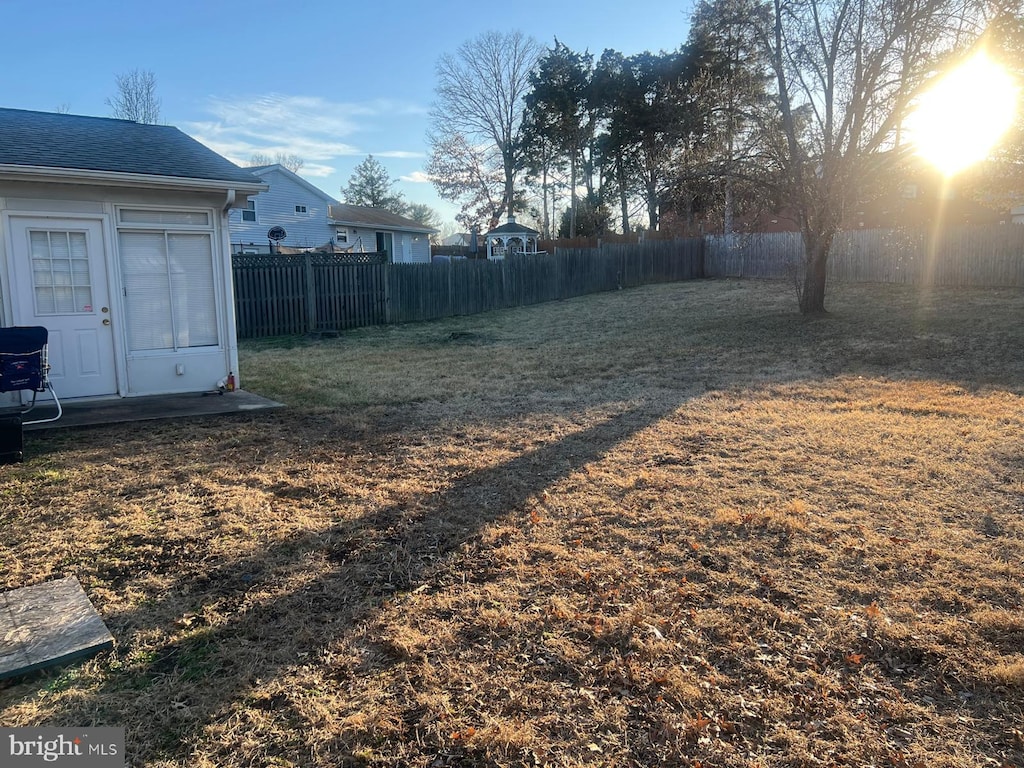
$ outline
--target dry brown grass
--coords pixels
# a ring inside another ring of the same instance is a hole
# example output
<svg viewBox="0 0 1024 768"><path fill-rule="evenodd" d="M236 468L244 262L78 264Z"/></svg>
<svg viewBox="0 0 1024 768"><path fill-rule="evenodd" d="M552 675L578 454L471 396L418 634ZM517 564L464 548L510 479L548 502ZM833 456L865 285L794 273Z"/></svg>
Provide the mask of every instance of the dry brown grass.
<svg viewBox="0 0 1024 768"><path fill-rule="evenodd" d="M291 404L275 414L31 434L27 461L0 475L0 587L14 587L77 574L117 639L116 649L80 666L0 686L0 723L125 725L132 764L152 766L801 766L1022 766L1024 698L1024 429L1024 294L1018 291L918 291L900 287L840 286L829 318L803 320L783 284L720 281L661 286L446 322L353 332L331 341L279 340L246 346L242 372L245 386Z"/></svg>

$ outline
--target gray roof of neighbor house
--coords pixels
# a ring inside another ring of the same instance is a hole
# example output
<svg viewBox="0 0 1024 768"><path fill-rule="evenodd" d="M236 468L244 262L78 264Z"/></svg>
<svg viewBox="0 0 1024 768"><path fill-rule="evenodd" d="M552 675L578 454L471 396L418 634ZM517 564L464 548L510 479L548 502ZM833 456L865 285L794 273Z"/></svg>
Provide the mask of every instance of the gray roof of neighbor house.
<svg viewBox="0 0 1024 768"><path fill-rule="evenodd" d="M328 216L332 223L353 226L377 227L387 229L394 229L427 233L437 232L437 230L414 220L382 209L348 204L335 204L329 206Z"/></svg>
<svg viewBox="0 0 1024 768"><path fill-rule="evenodd" d="M0 165L22 166L144 175L231 182L261 188L262 181L174 127L114 119L0 108Z"/></svg>

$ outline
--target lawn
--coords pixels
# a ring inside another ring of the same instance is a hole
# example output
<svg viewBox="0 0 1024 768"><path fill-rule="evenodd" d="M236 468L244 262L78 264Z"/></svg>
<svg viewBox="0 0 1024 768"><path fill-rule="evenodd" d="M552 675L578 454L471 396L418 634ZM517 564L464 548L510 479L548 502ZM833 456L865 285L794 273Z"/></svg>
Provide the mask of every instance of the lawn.
<svg viewBox="0 0 1024 768"><path fill-rule="evenodd" d="M240 416L29 434L26 463L0 468L0 588L14 588L69 574L78 576L118 642L113 652L54 673L0 684L0 724L125 725L132 766L652 766L1024 766L1024 291L836 286L827 318L801 318L790 285L769 282L703 281L651 287L436 323L353 331L327 340L279 339L242 345L242 386L288 403L289 409Z"/></svg>

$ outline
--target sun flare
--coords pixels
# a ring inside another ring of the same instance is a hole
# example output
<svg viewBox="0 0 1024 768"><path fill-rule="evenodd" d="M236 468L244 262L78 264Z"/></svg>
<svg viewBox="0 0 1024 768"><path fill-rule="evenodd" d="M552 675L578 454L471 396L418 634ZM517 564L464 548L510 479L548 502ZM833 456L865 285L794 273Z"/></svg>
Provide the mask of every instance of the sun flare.
<svg viewBox="0 0 1024 768"><path fill-rule="evenodd" d="M1017 112L1019 86L1014 77L982 51L940 78L933 87L920 98L918 106L907 122L907 131L919 154L934 165L946 176L951 176L986 157L1013 122Z"/></svg>

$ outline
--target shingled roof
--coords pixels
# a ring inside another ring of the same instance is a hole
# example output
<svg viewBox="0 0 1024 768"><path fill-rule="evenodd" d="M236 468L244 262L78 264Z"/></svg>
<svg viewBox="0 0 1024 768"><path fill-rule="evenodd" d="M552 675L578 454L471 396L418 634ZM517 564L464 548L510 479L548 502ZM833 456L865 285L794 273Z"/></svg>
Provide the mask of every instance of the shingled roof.
<svg viewBox="0 0 1024 768"><path fill-rule="evenodd" d="M25 166L71 170L81 170L226 182L260 188L263 182L173 126L144 124L123 120L0 108L0 166Z"/></svg>
<svg viewBox="0 0 1024 768"><path fill-rule="evenodd" d="M353 226L361 226L431 233L437 230L414 220L382 209L348 204L335 204L329 206L329 217L332 223Z"/></svg>
<svg viewBox="0 0 1024 768"><path fill-rule="evenodd" d="M486 236L497 235L512 234L517 235L524 234L534 236L540 235L539 231L518 223L513 220L507 223L497 227L487 232Z"/></svg>

